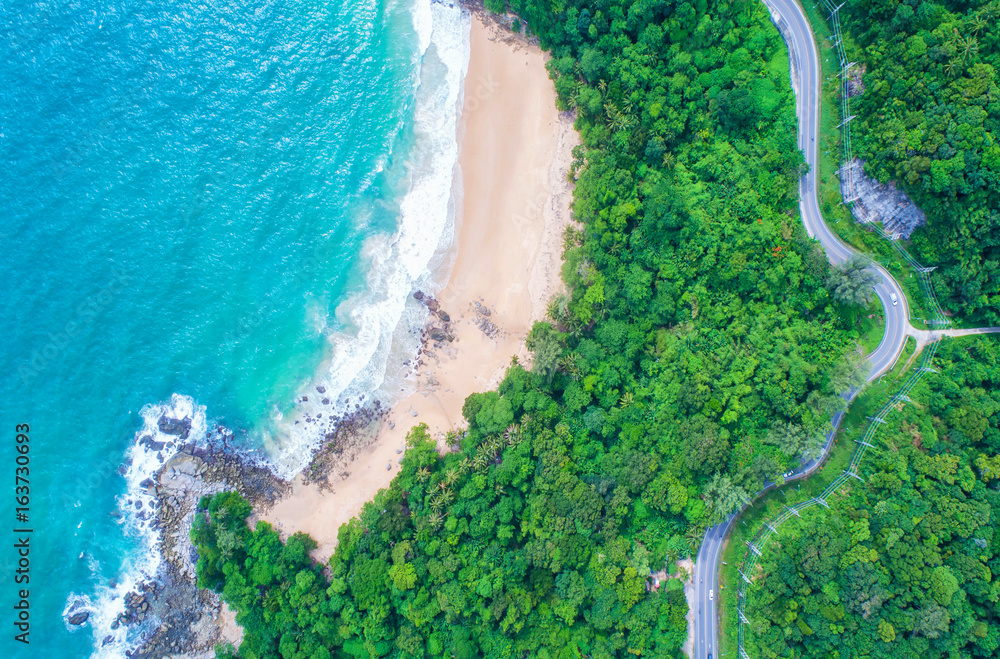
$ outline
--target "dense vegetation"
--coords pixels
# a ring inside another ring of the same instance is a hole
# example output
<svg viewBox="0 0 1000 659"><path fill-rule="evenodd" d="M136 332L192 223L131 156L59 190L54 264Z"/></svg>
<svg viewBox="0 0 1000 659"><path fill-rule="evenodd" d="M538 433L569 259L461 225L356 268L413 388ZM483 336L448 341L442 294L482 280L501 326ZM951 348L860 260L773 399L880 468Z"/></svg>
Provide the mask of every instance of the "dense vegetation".
<svg viewBox="0 0 1000 659"><path fill-rule="evenodd" d="M551 322L536 324L527 342L535 357L530 370L514 364L497 391L471 395L462 410L470 427L455 439L461 447L440 457L422 429L415 429L398 477L342 531L327 575L307 559L311 541L299 535L283 546L271 527L246 528L246 504L230 494L207 501L192 534L199 550L199 580L233 605L247 633L239 654L245 657L393 656L498 657L677 657L686 633L686 604L676 578L648 593L649 574L697 546L706 526L720 520L765 483L818 449L838 397L864 370L852 349L857 312L833 300L825 282L837 283L818 244L807 238L797 218L797 180L801 172L786 51L762 4L754 0L706 3L605 0L594 3L523 0L513 5L553 55L550 68L562 106L576 110L583 144L577 151L574 215L581 224L567 232L564 277L572 293L551 303Z"/></svg>
<svg viewBox="0 0 1000 659"><path fill-rule="evenodd" d="M921 262L940 266L935 278L946 289L939 292L946 307L976 317L989 324L1000 324L1000 30L995 29L1000 12L999 1L849 0L841 10L847 30L863 50L849 55L867 67L864 93L852 99L852 111L860 117L851 130L857 155L866 161L866 172L883 181L895 180L928 216L928 225L913 235Z"/></svg>
<svg viewBox="0 0 1000 659"><path fill-rule="evenodd" d="M942 344L934 361L941 374L931 374L909 395L914 402L893 413L876 438L880 451L866 459L865 484L851 481L844 494L830 498L832 509L812 508L804 521L785 525L764 555L750 602L753 657L870 657L874 658L996 657L1000 648L1000 583L994 577L1000 570L1000 490L1000 341L980 338Z"/></svg>

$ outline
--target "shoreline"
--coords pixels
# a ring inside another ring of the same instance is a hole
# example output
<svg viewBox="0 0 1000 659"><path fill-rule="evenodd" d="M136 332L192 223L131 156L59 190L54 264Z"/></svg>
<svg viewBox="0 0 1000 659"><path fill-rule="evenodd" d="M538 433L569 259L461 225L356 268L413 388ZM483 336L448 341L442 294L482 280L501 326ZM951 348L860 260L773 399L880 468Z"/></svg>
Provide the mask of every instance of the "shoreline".
<svg viewBox="0 0 1000 659"><path fill-rule="evenodd" d="M544 66L549 55L473 12L470 31L470 61L464 84L464 102L458 131L462 197L460 221L455 228L456 237L434 279L447 282L434 297L426 296L428 323L412 382L414 392L397 403L369 429L370 443L358 442L327 466L325 476L311 481L302 473L292 481L290 493L252 518L269 521L284 538L300 530L310 534L319 544L312 557L324 564L334 552L339 527L352 518L395 476L410 428L424 422L439 441L449 431L464 428L461 408L468 394L494 389L515 356L523 364L531 359L523 344L532 323L544 317L549 298L563 289L560 274L563 230L570 220L572 186L565 177L572 161L571 149L580 142L570 115L556 110L554 86Z"/></svg>
<svg viewBox="0 0 1000 659"><path fill-rule="evenodd" d="M495 389L513 360L531 362L523 341L534 322L545 317L550 297L564 290L561 275L563 233L571 221L572 184L567 177L579 137L573 127L573 115L557 111L554 85L543 66L549 57L538 46L510 31L496 17L466 6L472 13L469 39L470 59L463 87L463 110L457 127L458 149L454 195L459 207L452 245L439 253L431 281L446 282L434 295L418 290L411 302L423 305L427 315L417 356L404 361L410 393L389 409L374 400L336 419L309 465L289 483L251 455L229 449L229 430L204 428L205 441L196 441L192 426L205 426L204 411L185 398L175 396L170 405L156 408L136 446L148 453L175 445L171 455L156 454L160 467L137 486L149 500L135 508L159 535L160 569L135 584L110 626L115 638L105 637L101 647L123 641L126 629L146 628L126 657L182 653L190 657L213 657L216 642L239 644L243 633L232 612L216 594L195 586L195 553L188 536L200 497L225 489L238 491L254 506L249 525L268 520L284 539L298 531L307 532L318 544L311 558L325 565L335 550L338 530L395 478L410 428L423 423L446 451L447 433L465 428L462 407L469 394ZM88 600L63 612L68 624L84 624L96 611ZM150 629L146 619L160 621Z"/></svg>

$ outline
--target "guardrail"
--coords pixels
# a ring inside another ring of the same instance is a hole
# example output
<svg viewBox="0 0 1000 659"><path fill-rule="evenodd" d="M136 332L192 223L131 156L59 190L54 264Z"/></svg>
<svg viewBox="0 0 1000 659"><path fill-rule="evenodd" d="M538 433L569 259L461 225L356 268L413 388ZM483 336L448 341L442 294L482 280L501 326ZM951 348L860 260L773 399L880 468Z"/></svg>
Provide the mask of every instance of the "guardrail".
<svg viewBox="0 0 1000 659"><path fill-rule="evenodd" d="M849 70L855 64L848 61L838 12L846 3L836 5L830 0L823 0L823 4L830 12L829 22L833 33L833 46L839 58L841 85L841 100L843 163L850 163L853 159L850 128L851 118L849 96ZM870 227L884 239L890 242L899 253L918 273L920 286L926 297L931 318L922 320L932 325L946 325L950 324L939 303L930 280L930 274L936 267L927 268L918 263L894 236L889 235L879 226L873 223ZM853 178L854 168L845 168L848 176ZM843 201L850 208L856 200L852 199ZM854 190L853 182L848 182L848 190Z"/></svg>
<svg viewBox="0 0 1000 659"><path fill-rule="evenodd" d="M885 423L885 417L901 403L907 402L909 393L925 373L934 372L930 366L939 342L934 342L927 347L920 366L907 380L901 388L871 420L854 453L848 468L841 474L818 496L792 506L785 506L785 510L778 516L763 523L748 546L739 570L741 579L737 597L738 601L737 610L739 620L738 631L738 649L742 657L748 657L745 646L745 628L749 621L746 615L748 588L752 584L751 575L771 536L776 535L781 524L794 516L801 517L802 512L816 505L822 505L829 508L828 499L845 483L852 478L864 481L858 470L867 451L875 446L871 442L880 426Z"/></svg>
<svg viewBox="0 0 1000 659"><path fill-rule="evenodd" d="M924 374L934 371L930 366L939 342L934 342L927 346L919 368L911 375L903 386L872 420L858 444L848 468L841 474L818 496L785 509L779 516L764 523L748 545L739 570L741 580L737 596L738 630L738 652L743 659L749 659L745 646L746 630L749 620L746 616L748 588L752 584L751 575L769 539L785 521L816 505L830 506L827 500L846 482L852 478L863 480L858 470L868 449L875 447L871 442L885 418L899 403L908 401L908 394ZM823 4L830 12L829 22L833 31L833 44L840 60L842 129L844 163L852 160L850 133L850 111L848 94L849 70L852 65L847 59L838 11L844 4L837 6L830 0L823 0ZM946 326L951 324L940 306L929 275L935 268L922 266L899 242L874 223L871 227L882 237L890 242L905 260L918 274L920 287L925 296L931 318L924 321L930 324ZM848 175L853 177L853 170L848 167ZM851 199L845 204L854 204Z"/></svg>

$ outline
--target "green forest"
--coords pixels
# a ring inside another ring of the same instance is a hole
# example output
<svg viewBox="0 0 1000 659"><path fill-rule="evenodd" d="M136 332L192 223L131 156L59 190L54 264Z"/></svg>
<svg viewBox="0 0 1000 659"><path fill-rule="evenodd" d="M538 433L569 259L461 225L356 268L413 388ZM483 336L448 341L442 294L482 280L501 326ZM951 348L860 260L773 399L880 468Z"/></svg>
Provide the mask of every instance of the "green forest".
<svg viewBox="0 0 1000 659"><path fill-rule="evenodd" d="M859 118L852 125L852 140L857 156L866 161L866 172L879 180L897 182L927 215L927 225L914 233L913 240L919 261L939 266L935 276L942 304L956 313L976 319L981 324L1000 325L1000 30L995 29L1000 13L999 1L849 0L840 11L847 33L858 45L848 58L865 66L865 92L851 99L851 109Z"/></svg>
<svg viewBox="0 0 1000 659"><path fill-rule="evenodd" d="M831 509L813 507L802 519L783 524L779 538L770 542L756 571L748 608L752 657L866 657L877 658L996 657L1000 651L1000 584L994 577L1000 570L1000 493L997 488L1000 472L1000 342L984 337L947 341L939 348L934 363L940 373L927 375L910 395L912 403L898 406L876 437L877 451L866 458L865 483L853 480L830 499Z"/></svg>
<svg viewBox="0 0 1000 659"><path fill-rule="evenodd" d="M230 492L204 500L191 535L198 549L199 586L219 591L247 632L238 654L246 659L337 657L681 657L687 607L678 578L650 590L651 575L696 550L705 529L745 503L751 494L818 450L843 391L863 381L866 366L856 348L860 307L868 298L864 275L830 268L821 247L807 237L797 216L797 181L805 166L798 150L787 51L762 2L608 0L589 3L516 0L511 5L552 56L549 66L561 108L575 111L583 144L575 150L574 224L565 236L563 277L571 293L551 301L548 322L537 323L529 335L530 369L514 362L497 390L470 395L462 409L469 428L451 439L461 448L440 455L423 427L414 428L397 478L340 531L338 546L327 567L309 560L314 541L300 534L284 543L266 523L247 529L248 503Z"/></svg>

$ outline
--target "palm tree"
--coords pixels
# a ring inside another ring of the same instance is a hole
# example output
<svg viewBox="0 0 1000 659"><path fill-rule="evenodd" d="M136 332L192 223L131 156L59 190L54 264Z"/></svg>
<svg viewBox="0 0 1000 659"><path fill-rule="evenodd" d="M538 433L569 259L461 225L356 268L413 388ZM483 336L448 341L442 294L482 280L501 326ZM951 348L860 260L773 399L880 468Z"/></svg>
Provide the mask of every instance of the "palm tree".
<svg viewBox="0 0 1000 659"><path fill-rule="evenodd" d="M685 535L686 540L688 541L689 553L693 555L697 553L697 550L706 530L701 527L693 524L687 531Z"/></svg>
<svg viewBox="0 0 1000 659"><path fill-rule="evenodd" d="M985 18L981 16L977 15L971 22L970 28L973 35L977 35L983 30L987 27L987 22Z"/></svg>
<svg viewBox="0 0 1000 659"><path fill-rule="evenodd" d="M417 472L417 480L420 482L425 482L429 479L430 475L430 470L426 466L420 468Z"/></svg>
<svg viewBox="0 0 1000 659"><path fill-rule="evenodd" d="M676 164L676 158L674 154L670 152L666 152L663 157L662 165L669 170L673 170Z"/></svg>
<svg viewBox="0 0 1000 659"><path fill-rule="evenodd" d="M578 364L581 356L576 352L572 352L560 359L560 370L575 381L583 374Z"/></svg>
<svg viewBox="0 0 1000 659"><path fill-rule="evenodd" d="M447 471L445 475L443 483L445 483L449 486L454 485L458 480L460 476L458 468Z"/></svg>
<svg viewBox="0 0 1000 659"><path fill-rule="evenodd" d="M486 445L491 454L494 455L502 449L504 441L503 438L497 435L491 435L487 441Z"/></svg>
<svg viewBox="0 0 1000 659"><path fill-rule="evenodd" d="M977 54L979 50L977 38L975 36L971 36L962 41L963 64Z"/></svg>
<svg viewBox="0 0 1000 659"><path fill-rule="evenodd" d="M442 525L443 521L443 516L440 512L436 512L428 517L428 523L432 529L437 529Z"/></svg>
<svg viewBox="0 0 1000 659"><path fill-rule="evenodd" d="M831 269L826 282L834 298L839 302L850 305L868 306L874 296L874 286L879 280L878 276L867 261L859 257L854 257Z"/></svg>
<svg viewBox="0 0 1000 659"><path fill-rule="evenodd" d="M627 392L622 395L619 401L619 408L624 409L628 407L633 404L634 400L634 396L631 392Z"/></svg>

